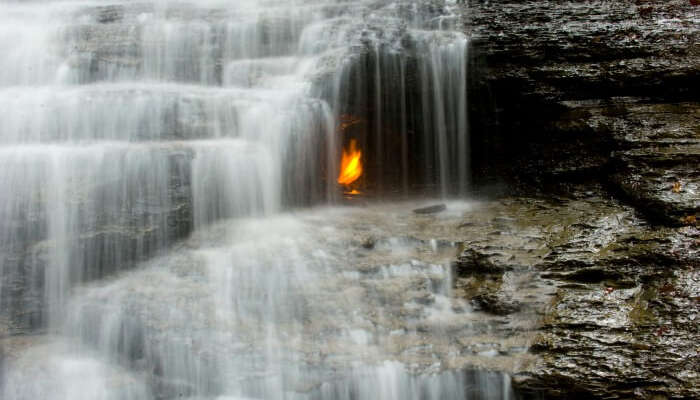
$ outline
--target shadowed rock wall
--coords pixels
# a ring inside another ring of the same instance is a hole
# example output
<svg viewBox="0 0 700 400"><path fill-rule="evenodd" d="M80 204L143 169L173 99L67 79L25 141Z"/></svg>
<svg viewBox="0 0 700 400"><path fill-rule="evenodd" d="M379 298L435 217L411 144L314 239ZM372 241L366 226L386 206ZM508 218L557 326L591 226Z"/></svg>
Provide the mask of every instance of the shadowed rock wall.
<svg viewBox="0 0 700 400"><path fill-rule="evenodd" d="M606 183L613 192L621 195L657 222L673 225L689 224L696 219L700 205L698 164L700 160L699 97L696 88L700 86L700 9L689 0L657 1L474 1L465 6L465 29L471 32L475 57L474 80L470 96L480 101L471 101L475 165L490 174L496 173L515 182L542 183L593 178Z"/></svg>
<svg viewBox="0 0 700 400"><path fill-rule="evenodd" d="M549 304L542 308L539 332L530 349L539 359L537 366L514 377L519 390L548 398L630 398L697 399L700 358L698 351L698 250L700 234L696 224L700 208L700 88L700 6L693 0L556 1L469 1L464 5L465 31L472 33L472 82L470 93L473 156L476 181L483 185L499 179L528 193L545 193L544 201L560 208L554 222L542 226L528 214L514 214L514 224L524 224L548 231L543 259L518 262L529 250L520 244L484 249L468 245L457 264L457 272L471 277L475 268L500 277L522 268L539 276L534 282L549 281L554 293ZM593 194L617 198L635 207L635 213L610 217L591 200ZM564 216L579 209L571 201L580 201L596 210L568 222ZM577 188L561 201L547 189L568 187L573 183ZM640 212L639 227L624 227L623 221ZM483 298L500 300L503 292L471 299L484 304ZM489 308L508 313L513 310L486 302ZM527 205L539 202L528 197Z"/></svg>

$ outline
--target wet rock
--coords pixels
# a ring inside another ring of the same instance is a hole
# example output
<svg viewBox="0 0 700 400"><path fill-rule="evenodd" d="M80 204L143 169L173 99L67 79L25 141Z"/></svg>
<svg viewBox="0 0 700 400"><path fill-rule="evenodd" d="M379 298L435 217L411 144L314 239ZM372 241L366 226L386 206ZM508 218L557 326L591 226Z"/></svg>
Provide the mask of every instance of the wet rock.
<svg viewBox="0 0 700 400"><path fill-rule="evenodd" d="M519 377L521 388L544 390L548 397L566 398L572 393L580 393L591 398L653 398L658 395L667 398L697 398L700 360L695 342L698 335L697 323L693 321L700 311L697 302L692 299L698 287L688 290L688 283L697 278L697 271L682 270L675 273L666 280L640 285L634 288L618 290L609 288L563 291L555 298L545 319L544 331L531 348L543 358L541 368L527 377Z"/></svg>
<svg viewBox="0 0 700 400"><path fill-rule="evenodd" d="M460 229L490 229L500 223L503 234L489 237L488 242L473 241L465 252L470 268L467 275L456 275L457 292L485 312L508 316L509 323L530 318L539 321L530 350L538 359L531 367L516 371L514 383L522 393L549 398L652 398L659 395L668 398L697 398L700 385L697 320L700 316L698 262L700 232L696 227L666 228L650 225L629 207L591 193L591 186L583 186L589 189L573 191L571 196L546 199L526 198L502 200L488 212L521 216L516 220L489 218L484 226L476 215L466 215L476 226ZM484 265L488 259L489 269L499 273L479 274L477 265ZM496 249L499 257L488 257L487 249Z"/></svg>
<svg viewBox="0 0 700 400"><path fill-rule="evenodd" d="M700 163L700 144L693 145L676 145L672 147L660 148L647 148L625 151L617 155L619 166L611 177L615 185L641 210L656 220L671 225L695 225L697 219L700 215L700 171L697 167ZM700 130L697 138L700 140Z"/></svg>
<svg viewBox="0 0 700 400"><path fill-rule="evenodd" d="M445 204L438 204L440 205L435 205L422 208L415 209L412 211L416 214L434 214L442 212L446 210L447 208Z"/></svg>
<svg viewBox="0 0 700 400"><path fill-rule="evenodd" d="M613 240L599 252L586 254L573 245L569 252L577 252L582 262L558 262L564 255L560 252L550 265L547 261L539 268L567 270L561 276L543 275L556 280L574 281L582 284L577 287L560 287L544 318L543 331L531 348L542 356L542 368L521 383L524 388L548 388L544 391L551 397L566 397L566 393L583 393L594 398L617 398L665 396L675 398L694 398L698 396L698 351L694 341L698 334L697 324L692 322L700 310L700 305L693 299L697 290L697 249L693 250L693 237L682 232L667 231L663 233L644 228L624 233L616 232Z"/></svg>
<svg viewBox="0 0 700 400"><path fill-rule="evenodd" d="M467 276L477 274L501 274L510 268L510 266L495 262L493 259L503 254L494 252L490 253L486 253L473 249L466 249L458 258L455 264L455 270L458 276Z"/></svg>
<svg viewBox="0 0 700 400"><path fill-rule="evenodd" d="M512 181L538 185L564 181L596 181L605 183L613 193L628 201L656 222L676 226L698 218L697 190L698 96L691 88L700 85L700 49L696 7L683 0L663 1L571 2L539 1L470 2L464 28L472 33L477 75L472 92L476 98L488 100L484 106L472 101L473 112L478 113L479 131L489 132L488 137L476 138L476 162ZM673 185L678 182L688 191L672 192ZM479 160L481 152L490 156Z"/></svg>
<svg viewBox="0 0 700 400"><path fill-rule="evenodd" d="M696 37L700 34L693 22L696 10L686 0L650 1L641 6L635 0L578 2L574 1L553 2L546 0L530 1L470 2L465 24L474 37L475 50L484 56L489 66L489 79L516 82L521 93L550 99L580 98L601 98L603 93L607 97L642 90L657 93L677 91L689 93L692 86L681 86L682 82L696 81L699 55ZM640 14L641 7L649 7L647 18Z"/></svg>
<svg viewBox="0 0 700 400"><path fill-rule="evenodd" d="M374 249L374 248L376 244L376 240L375 238L370 236L364 239L361 244L361 247L367 250L369 250Z"/></svg>
<svg viewBox="0 0 700 400"><path fill-rule="evenodd" d="M560 128L606 137L608 156L601 167L610 172L606 176L611 190L637 206L639 210L660 223L680 226L687 217L697 215L700 205L698 169L694 166L699 162L700 131L696 122L700 116L700 102L657 103L643 98L614 98L600 101L578 101L564 102L569 114L558 123ZM572 121L567 124L563 120Z"/></svg>
<svg viewBox="0 0 700 400"><path fill-rule="evenodd" d="M520 303L510 298L506 298L492 293L483 293L472 298L472 303L476 305L477 309L486 311L498 315L506 315L511 314L520 310L522 306Z"/></svg>
<svg viewBox="0 0 700 400"><path fill-rule="evenodd" d="M470 102L479 130L490 134L475 138L475 163L532 192L558 190L572 182L601 183L610 194L632 205L653 223L677 228L651 226L635 212L600 193L541 202L531 199L502 204L514 215L520 215L520 223L504 222L488 237L499 252L515 258L491 257L488 261L512 269L498 279L529 266L535 271L533 281L539 285L549 282L554 291L548 304L522 302L543 312L539 335L530 348L539 357L535 367L514 376L514 384L523 392L551 398L613 399L632 398L699 398L697 315L698 220L698 122L699 98L691 88L699 86L700 69L696 7L687 1L538 1L469 2L466 29L474 34L473 46L477 76L470 95L487 102ZM464 290L468 298L498 299L509 293L500 283L487 290ZM457 284L469 288L470 278L457 278ZM475 243L481 253L488 245Z"/></svg>

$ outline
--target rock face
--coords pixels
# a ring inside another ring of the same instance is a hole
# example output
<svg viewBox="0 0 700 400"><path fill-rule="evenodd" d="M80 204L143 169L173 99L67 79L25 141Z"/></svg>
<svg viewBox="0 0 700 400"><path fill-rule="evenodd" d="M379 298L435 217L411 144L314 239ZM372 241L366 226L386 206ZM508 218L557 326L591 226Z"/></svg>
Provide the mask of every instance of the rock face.
<svg viewBox="0 0 700 400"><path fill-rule="evenodd" d="M542 270L544 279L553 279L561 285L544 315L541 335L535 341L531 349L542 356L542 364L529 376L522 376L521 386L545 388L545 392L552 397L571 397L577 393L584 398L651 398L656 395L678 398L697 398L700 360L696 342L699 333L696 319L700 310L698 302L698 270L697 229L664 230L638 225L630 214L596 215L579 225L580 231L567 242L555 247L536 268Z"/></svg>
<svg viewBox="0 0 700 400"><path fill-rule="evenodd" d="M698 398L700 386L697 319L700 315L698 275L698 241L700 231L693 227L659 229L649 225L631 208L603 197L602 192L587 187L561 196L516 198L504 199L465 217L469 223L462 231L467 239L462 255L456 263L456 291L488 314L507 315L512 326L517 321L536 320L537 327L525 329L535 334L529 350L537 356L537 362L511 370L517 387L523 395L533 394L535 398L655 398ZM473 239L472 231L490 231L487 239ZM520 329L511 329L510 335L515 335Z"/></svg>
<svg viewBox="0 0 700 400"><path fill-rule="evenodd" d="M544 203L530 198L520 203L496 232L497 243L467 243L456 268L464 277L489 276L494 283L520 271L532 270L536 279L555 288L547 306L521 297L519 308L533 308L541 314L539 333L530 350L538 356L538 367L515 374L516 385L524 392L552 398L698 398L700 359L698 351L698 236L697 221L700 211L700 98L695 88L700 86L700 7L693 1L474 1L465 4L465 30L472 34L472 132L485 132L472 138L476 168L486 177L496 175L530 191L557 189L576 181L584 185ZM518 293L498 285L483 292L467 292L467 296L493 313L514 312L507 300ZM619 200L603 200L611 195Z"/></svg>
<svg viewBox="0 0 700 400"><path fill-rule="evenodd" d="M472 118L472 123L489 133L474 143L482 157L476 164L500 167L502 175L532 182L544 182L596 176L656 221L672 225L692 224L700 210L697 169L700 138L698 126L698 93L693 88L700 86L700 36L698 7L687 0L663 1L504 1L496 2L472 1L465 8L467 29L472 33L476 68L474 98L486 98L490 101L480 105L471 102L475 112L484 118Z"/></svg>

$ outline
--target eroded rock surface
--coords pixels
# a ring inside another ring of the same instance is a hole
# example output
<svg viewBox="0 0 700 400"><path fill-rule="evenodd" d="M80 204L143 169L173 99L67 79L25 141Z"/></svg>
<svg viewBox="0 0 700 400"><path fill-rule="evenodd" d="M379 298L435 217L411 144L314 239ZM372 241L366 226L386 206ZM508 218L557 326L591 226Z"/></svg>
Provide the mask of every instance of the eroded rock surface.
<svg viewBox="0 0 700 400"><path fill-rule="evenodd" d="M489 133L473 141L484 158L476 162L489 168L529 192L549 193L540 198L502 200L504 219L488 222L495 228L484 243L467 242L456 269L463 273L456 283L483 281L490 282L464 294L491 312L515 312L505 307L510 299L519 299L519 310L531 309L540 316L539 332L530 349L539 357L536 368L514 375L520 390L550 398L699 398L698 313L698 219L700 207L698 147L700 143L698 81L700 74L700 9L695 1L528 1L470 1L465 7L465 30L472 32L475 72L473 93L472 109L479 117L476 127ZM548 305L522 297L520 291L501 284L507 276L530 274L534 286L552 286ZM562 197L551 195L568 182L581 182L585 185Z"/></svg>
<svg viewBox="0 0 700 400"><path fill-rule="evenodd" d="M662 228L650 226L635 210L586 187L569 195L544 198L512 198L489 204L489 213L467 214L464 229L488 231L487 238L467 241L462 255L456 265L458 290L488 313L509 314L512 318L537 319L537 333L530 349L538 358L536 363L515 372L515 382L523 393L543 394L547 398L651 398L656 395L672 398L697 398L700 385L697 319L700 313L698 274L699 232L696 227Z"/></svg>
<svg viewBox="0 0 700 400"><path fill-rule="evenodd" d="M698 6L686 0L660 1L557 1L471 1L466 9L466 29L473 34L473 52L476 58L475 99L488 99L485 106L471 105L483 120L478 126L491 134L476 141L488 158L480 161L485 164L503 164L504 175L540 185L551 181L592 179L609 185L609 189L635 205L654 221L667 225L695 225L700 207L698 190L698 94L693 88L700 86L700 14Z"/></svg>

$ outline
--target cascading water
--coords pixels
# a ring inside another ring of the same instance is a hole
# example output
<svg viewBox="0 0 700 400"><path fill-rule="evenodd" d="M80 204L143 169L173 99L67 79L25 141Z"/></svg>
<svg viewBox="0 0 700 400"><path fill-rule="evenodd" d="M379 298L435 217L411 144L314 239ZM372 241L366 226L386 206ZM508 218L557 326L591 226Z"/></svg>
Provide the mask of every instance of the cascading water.
<svg viewBox="0 0 700 400"><path fill-rule="evenodd" d="M449 256L430 240L407 239L405 232L423 225L395 212L408 206L349 209L318 207L290 214L288 209L337 200L340 189L336 184L341 148L353 133L337 129L340 114L351 113L366 123L358 138L368 158L368 178L380 194L382 186L438 185L437 194L464 193L468 187L468 143L466 113L466 38L454 31L448 3L426 10L417 1L268 0L181 2L106 2L88 1L0 2L0 185L0 331L1 339L0 392L3 399L263 399L499 399L511 396L507 378L501 374L449 369L454 335L466 335L471 324L469 306L450 297ZM380 239L369 256L355 238L372 226Z"/></svg>
<svg viewBox="0 0 700 400"><path fill-rule="evenodd" d="M468 41L465 35L454 30L459 28L459 20L443 2L394 2L389 6L368 14L361 30L362 49L351 54L349 62L345 62L337 73L329 95L337 115L350 116L360 123L350 132L369 156L369 187L378 192L416 193L415 187L428 188L428 193L437 193L443 196L468 194L470 180L470 162L467 111L467 63Z"/></svg>

